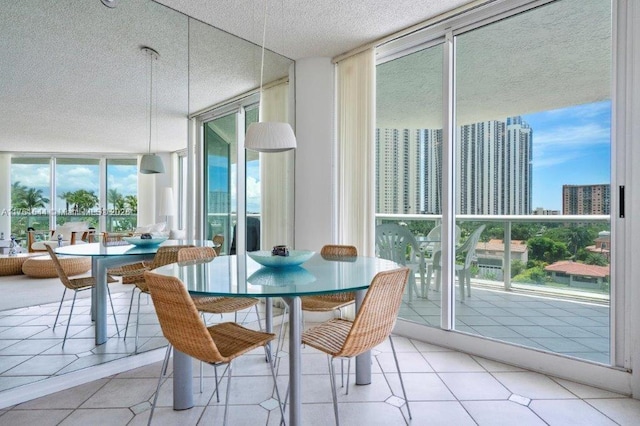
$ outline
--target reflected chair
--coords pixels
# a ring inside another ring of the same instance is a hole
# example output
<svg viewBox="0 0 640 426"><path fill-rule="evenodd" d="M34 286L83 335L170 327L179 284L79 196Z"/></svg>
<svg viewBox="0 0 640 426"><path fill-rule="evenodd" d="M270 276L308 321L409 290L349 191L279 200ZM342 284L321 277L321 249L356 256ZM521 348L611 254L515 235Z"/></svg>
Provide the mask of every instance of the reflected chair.
<svg viewBox="0 0 640 426"><path fill-rule="evenodd" d="M140 308L140 301L142 294L149 294L144 277L144 272L158 268L165 265L178 262L178 252L183 248L193 247L193 245L176 245L172 246L160 246L151 262L138 262L121 266L121 267L109 269L108 273L114 276L121 276L123 284L132 284L136 286L132 292L124 337L125 342L127 337L135 290L139 289L136 317L135 346L135 354L138 350L139 330Z"/></svg>
<svg viewBox="0 0 640 426"><path fill-rule="evenodd" d="M78 292L92 289L96 284L95 277L69 278L66 272L62 266L55 252L49 245L44 245L47 251L55 268L59 278L65 288L63 293L58 311L53 326L53 330L55 330L67 289L74 291L74 295L63 340L62 348L64 348L75 303L77 294ZM120 335L117 323L116 316L109 288L107 285L107 292L111 306L111 307L118 336ZM108 275L107 281L109 284L117 281Z"/></svg>
<svg viewBox="0 0 640 426"><path fill-rule="evenodd" d="M302 337L302 343L319 350L327 354L329 367L336 426L339 425L335 371L333 364L334 359L350 359L372 349L388 338L390 343L399 377L402 390L408 413L411 419L409 404L391 334L395 324L410 270L409 268L402 268L391 271L381 272L374 277L354 320L333 319L303 332Z"/></svg>
<svg viewBox="0 0 640 426"><path fill-rule="evenodd" d="M415 278L416 272L420 274L421 288L425 288L425 275L426 265L423 253L419 248L416 238L406 226L402 226L394 223L380 224L376 228L376 253L378 257L385 259L391 260L401 265L409 267L412 271L409 277L409 298L411 301L414 290L418 294ZM422 297L427 297L427 294L422 294Z"/></svg>
<svg viewBox="0 0 640 426"><path fill-rule="evenodd" d="M301 297L301 305L302 311L317 312L325 312L338 311L341 318L343 308L355 303L355 292L340 292L342 293L307 296ZM323 258L338 261L347 261L355 259L358 255L357 248L351 245L324 245L320 253ZM285 306L278 339L277 353L279 353L284 332L284 319L286 316L288 308Z"/></svg>
<svg viewBox="0 0 640 426"><path fill-rule="evenodd" d="M221 254L224 242L224 235L220 234L215 234L212 240L214 245L214 249L216 253L219 256Z"/></svg>
<svg viewBox="0 0 640 426"><path fill-rule="evenodd" d="M270 358L268 343L275 338L275 334L248 329L234 322L227 322L207 327L201 320L195 305L185 286L178 278L165 276L145 271L144 276L153 301L164 336L169 342L163 363L148 422L151 423L163 377L166 373L169 358L172 348L201 361L206 362L214 366L227 364L227 385L223 424L227 425L229 399L231 387L232 369L232 360L262 345L269 360ZM273 364L268 362L272 377L281 414L284 420L284 413L279 394Z"/></svg>

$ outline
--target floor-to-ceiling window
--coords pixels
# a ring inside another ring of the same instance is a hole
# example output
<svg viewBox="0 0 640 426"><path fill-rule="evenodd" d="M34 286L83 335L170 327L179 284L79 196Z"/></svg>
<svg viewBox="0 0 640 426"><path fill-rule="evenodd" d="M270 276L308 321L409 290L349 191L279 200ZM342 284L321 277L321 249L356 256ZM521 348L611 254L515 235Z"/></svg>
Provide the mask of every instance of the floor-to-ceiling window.
<svg viewBox="0 0 640 426"><path fill-rule="evenodd" d="M99 188L100 180L100 159L75 158L55 158L55 192L56 196L55 221L56 226L69 222L83 221L92 227L97 229L99 224L100 208Z"/></svg>
<svg viewBox="0 0 640 426"><path fill-rule="evenodd" d="M137 198L138 178L137 163L136 159L107 159L106 164L107 189L106 227L106 232L115 232L131 230L135 229L137 224L137 213L138 207Z"/></svg>
<svg viewBox="0 0 640 426"><path fill-rule="evenodd" d="M444 213L455 219L455 231L450 232L452 285L438 284L442 263L428 250L424 251L427 288L420 297L407 303L403 312L407 319L559 354L610 364L610 336L611 252L611 123L612 9L610 0L560 0L549 2L519 2L519 11L497 6L494 17L478 12L426 30L420 42L436 44L445 36L449 44L429 61L429 69L414 58L435 48L420 49L418 43L403 49L382 48L393 60L382 58L377 68L378 152L377 210L379 221L393 220L409 227L419 241L436 222L428 213ZM443 175L429 171L429 153L437 151L440 142L450 149L451 199L441 199L441 210L415 208L431 193L442 195ZM451 120L443 120L451 135L440 139L435 137L443 125L432 127L432 107L450 114ZM436 316L444 300L455 315L450 322ZM427 90L434 86L444 87L446 103Z"/></svg>
<svg viewBox="0 0 640 426"><path fill-rule="evenodd" d="M237 170L237 161L236 114L232 113L212 120L204 124L205 164L205 197L206 219L205 238L210 239L218 233L224 236L225 244L222 249L227 253L230 245L237 213L236 206L236 188L234 176Z"/></svg>
<svg viewBox="0 0 640 426"><path fill-rule="evenodd" d="M51 158L43 158L13 157L11 161L11 200L12 206L11 233L18 238L24 239L28 228L33 228L37 230L50 230L49 212L51 204Z"/></svg>
<svg viewBox="0 0 640 426"><path fill-rule="evenodd" d="M401 313L402 317L433 326L440 326L440 299L428 296L434 260L440 248L442 208L442 190L443 84L443 46L441 41L437 40L428 45L411 48L409 53L401 52L388 58L377 66L376 109L377 128L375 137L376 147L376 210L379 223L397 223L408 228L415 237L419 252L418 257L423 259L422 270L416 276L423 303L404 303Z"/></svg>
<svg viewBox="0 0 640 426"><path fill-rule="evenodd" d="M98 232L134 230L137 219L137 160L133 158L46 157L28 157L14 156L11 161L12 203L12 232L17 238L26 240L26 232L30 227L36 230L49 230L70 221L85 221Z"/></svg>
<svg viewBox="0 0 640 426"><path fill-rule="evenodd" d="M242 150L240 141L250 124L258 121L258 105L254 96L242 102L226 106L221 113L216 111L202 119L202 132L204 151L204 206L206 213L204 228L204 237L209 239L218 234L225 236L221 252L234 254L237 249L236 236L239 232L238 220L246 217L246 221L243 225L246 237L246 248L251 251L259 249L261 204L260 173L260 158L257 152Z"/></svg>

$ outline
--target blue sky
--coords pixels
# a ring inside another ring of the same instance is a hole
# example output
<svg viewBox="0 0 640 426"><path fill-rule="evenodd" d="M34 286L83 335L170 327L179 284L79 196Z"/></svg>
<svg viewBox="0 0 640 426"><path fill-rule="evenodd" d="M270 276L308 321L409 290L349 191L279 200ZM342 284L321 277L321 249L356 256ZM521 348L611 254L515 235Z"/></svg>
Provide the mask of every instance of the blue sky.
<svg viewBox="0 0 640 426"><path fill-rule="evenodd" d="M533 169L532 208L541 207L547 209L562 210L562 184L610 184L611 118L611 107L610 100L532 114L522 115L523 120L529 124L533 130Z"/></svg>

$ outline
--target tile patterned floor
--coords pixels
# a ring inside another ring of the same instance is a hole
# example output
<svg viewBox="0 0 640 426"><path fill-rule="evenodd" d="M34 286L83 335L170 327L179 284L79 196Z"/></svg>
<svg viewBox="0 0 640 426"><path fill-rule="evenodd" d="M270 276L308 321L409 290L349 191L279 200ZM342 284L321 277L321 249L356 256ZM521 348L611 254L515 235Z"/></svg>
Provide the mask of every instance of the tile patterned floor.
<svg viewBox="0 0 640 426"><path fill-rule="evenodd" d="M546 376L407 338L395 337L394 342L398 352L413 419L408 418L388 342L380 345L373 355L373 384L366 386L356 386L352 375L348 396L343 388L339 390L339 407L341 423L345 425L425 425L637 425L640 418L640 401L602 390ZM107 425L139 425L146 424L161 363L150 365L85 384L0 411L0 423L4 425L84 425L98 422ZM262 351L255 351L236 362L232 384L229 425L278 425L280 418L279 411L267 403L273 394L270 375ZM171 376L163 383L153 425L197 425L212 424L221 420L227 381L223 379L220 385L222 403L218 403L214 394L213 369L207 366L203 394L198 391L198 379L194 380L195 408L177 412L172 409ZM310 426L331 424L334 418L325 356L310 348L303 348L303 423ZM287 357L281 357L278 379L280 389L286 388Z"/></svg>
<svg viewBox="0 0 640 426"><path fill-rule="evenodd" d="M388 342L379 346L374 361L372 386L349 385L349 395L339 395L341 424L401 425L405 424L506 425L516 424L551 425L640 424L640 401L605 391L546 376L415 340L395 337L413 418L409 422ZM473 297L457 303L457 328L467 332L501 338L506 341L558 351L598 361L608 357L608 307L597 303L504 292L473 287ZM131 355L134 347L134 319L126 342L117 336L113 318L109 315L109 342L97 348L93 344L93 328L89 316L89 299L77 300L66 346L61 348L70 302L65 303L58 328L52 329L58 303L0 312L0 391ZM134 425L146 423L160 364L156 363L0 410L0 424L15 425L69 425L93 423L99 418L102 425ZM230 425L279 424L279 412L269 404L272 392L269 373L262 353L258 351L237 362L231 390ZM331 425L333 412L325 356L309 348L303 348L303 421L305 425ZM213 369L206 368L204 393L195 390L196 407L180 412L172 411L171 377L163 384L154 423L192 425L214 423L222 414L227 379L221 382L222 403L217 402L213 392ZM432 325L439 323L438 293L430 292L428 299L415 298L402 306L401 317ZM153 308L143 297L140 320L140 351L155 349L165 345ZM113 294L119 326L124 329L130 298L130 292ZM279 361L279 387L286 388L287 363L286 346ZM250 313L246 321L255 323L255 317Z"/></svg>

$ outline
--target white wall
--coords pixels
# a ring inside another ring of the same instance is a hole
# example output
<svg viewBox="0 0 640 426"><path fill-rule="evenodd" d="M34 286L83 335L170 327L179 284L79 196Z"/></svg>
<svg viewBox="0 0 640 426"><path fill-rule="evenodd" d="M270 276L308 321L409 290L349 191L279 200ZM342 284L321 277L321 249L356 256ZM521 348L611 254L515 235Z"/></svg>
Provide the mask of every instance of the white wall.
<svg viewBox="0 0 640 426"><path fill-rule="evenodd" d="M160 222L164 222L166 218L158 216L159 208L159 204L163 199L164 188L173 185L173 174L178 173L173 170L173 163L169 153L158 153L164 163L165 169L165 173L161 174L138 174L138 226L144 226ZM176 218L169 218L168 229L173 228ZM174 197L177 192L174 188ZM141 160L139 156L138 163Z"/></svg>
<svg viewBox="0 0 640 426"><path fill-rule="evenodd" d="M11 205L11 154L5 153L0 153L0 232L4 232L4 239L10 239L11 231L11 217L10 213Z"/></svg>
<svg viewBox="0 0 640 426"><path fill-rule="evenodd" d="M333 158L335 134L334 91L334 66L329 58L307 58L296 61L295 102L297 147L295 157L295 229L294 244L297 249L319 250L323 245L332 242L334 234L333 218L334 208L333 179L335 167Z"/></svg>

